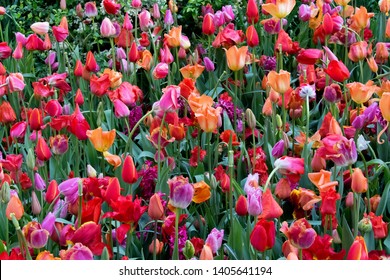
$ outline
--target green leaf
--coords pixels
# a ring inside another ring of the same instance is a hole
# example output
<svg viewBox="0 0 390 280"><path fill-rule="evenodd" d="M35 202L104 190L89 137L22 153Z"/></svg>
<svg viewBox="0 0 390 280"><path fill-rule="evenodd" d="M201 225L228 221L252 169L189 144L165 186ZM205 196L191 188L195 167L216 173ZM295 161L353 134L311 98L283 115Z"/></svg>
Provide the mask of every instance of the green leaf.
<svg viewBox="0 0 390 280"><path fill-rule="evenodd" d="M390 236L389 234L385 240L384 240L383 244L390 250ZM388 230L390 227L390 223L388 226Z"/></svg>
<svg viewBox="0 0 390 280"><path fill-rule="evenodd" d="M376 212L377 217L378 216L383 215L386 207L386 204L388 204L389 195L390 185L390 180L386 185L386 186L382 194L382 196Z"/></svg>
<svg viewBox="0 0 390 280"><path fill-rule="evenodd" d="M341 238L342 244L342 248L346 250L346 254L348 254L349 249L352 244L354 240L354 238L351 231L346 219L344 215L343 216L342 221ZM339 225L338 230L339 232L340 230L339 231L340 226Z"/></svg>
<svg viewBox="0 0 390 280"><path fill-rule="evenodd" d="M372 230L369 232L365 233L364 237L365 241L368 251L375 250L375 243L374 234Z"/></svg>
<svg viewBox="0 0 390 280"><path fill-rule="evenodd" d="M233 218L233 227L232 231L229 235L228 240L228 244L230 248L231 248L233 252L233 256L241 260L246 260L250 259L249 250L249 241L246 234L242 234L246 231L245 230L241 225L237 218Z"/></svg>

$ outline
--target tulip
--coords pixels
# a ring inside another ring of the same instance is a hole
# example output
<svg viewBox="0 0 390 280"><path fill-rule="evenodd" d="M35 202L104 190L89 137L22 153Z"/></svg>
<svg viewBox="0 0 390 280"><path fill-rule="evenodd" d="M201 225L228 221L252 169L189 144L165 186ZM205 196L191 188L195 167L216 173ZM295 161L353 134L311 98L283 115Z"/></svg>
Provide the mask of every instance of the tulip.
<svg viewBox="0 0 390 280"><path fill-rule="evenodd" d="M93 254L89 248L85 246L81 243L76 243L74 246L69 249L65 250L61 250L59 254L62 260L93 260Z"/></svg>
<svg viewBox="0 0 390 280"><path fill-rule="evenodd" d="M161 62L159 63L158 63L154 69L152 74L155 79L164 79L169 73L169 67L167 63Z"/></svg>
<svg viewBox="0 0 390 280"><path fill-rule="evenodd" d="M280 174L294 177L297 176L302 175L304 172L304 159L302 158L297 158L285 156L283 156L275 161L274 164L275 168L277 168Z"/></svg>
<svg viewBox="0 0 390 280"><path fill-rule="evenodd" d="M169 32L168 34L164 34L164 41L168 46L172 48L181 46L180 45L181 35L182 30L182 26L177 26L179 27L172 27Z"/></svg>
<svg viewBox="0 0 390 280"><path fill-rule="evenodd" d="M209 57L204 57L203 60L204 65L207 72L213 72L215 69L214 63L211 61Z"/></svg>
<svg viewBox="0 0 390 280"><path fill-rule="evenodd" d="M263 210L262 205L262 190L259 187L255 188L247 189L249 190L247 194L248 210L248 214L253 216L257 216L261 214Z"/></svg>
<svg viewBox="0 0 390 280"><path fill-rule="evenodd" d="M21 73L10 73L6 79L6 82L8 86L10 92L19 92L23 90L25 86L24 78Z"/></svg>
<svg viewBox="0 0 390 280"><path fill-rule="evenodd" d="M10 130L10 136L13 138L23 138L25 134L27 126L27 123L25 122L18 122L13 125Z"/></svg>
<svg viewBox="0 0 390 280"><path fill-rule="evenodd" d="M248 0L247 8L246 13L247 18L249 23L254 24L258 22L259 18L259 11L258 7L257 2L256 0Z"/></svg>
<svg viewBox="0 0 390 280"><path fill-rule="evenodd" d="M18 41L17 46L14 51L12 55L13 58L17 60L21 59L22 57L23 59L23 46L21 42L19 42Z"/></svg>
<svg viewBox="0 0 390 280"><path fill-rule="evenodd" d="M262 10L270 14L275 18L281 19L284 18L290 14L294 7L297 1L293 0L276 0L275 3L271 3L263 4L262 6Z"/></svg>
<svg viewBox="0 0 390 280"><path fill-rule="evenodd" d="M350 77L350 73L348 69L341 61L333 60L327 65L329 66L323 70L334 80L341 83L346 80Z"/></svg>
<svg viewBox="0 0 390 280"><path fill-rule="evenodd" d="M110 179L105 192L104 199L110 206L112 204L110 203L117 201L117 200L120 195L120 184L118 178L115 177Z"/></svg>
<svg viewBox="0 0 390 280"><path fill-rule="evenodd" d="M241 194L237 200L235 208L237 215L242 216L246 216L248 213L248 205L246 197L242 195Z"/></svg>
<svg viewBox="0 0 390 280"><path fill-rule="evenodd" d="M251 25L247 28L246 32L247 42L248 46L252 47L252 48L259 45L259 38L256 30L254 26L255 25Z"/></svg>
<svg viewBox="0 0 390 280"><path fill-rule="evenodd" d="M205 132L213 132L217 129L218 123L222 109L221 107L215 108L217 109L210 107L212 106L204 106L195 112L195 116L201 129Z"/></svg>
<svg viewBox="0 0 390 280"><path fill-rule="evenodd" d="M215 26L213 18L213 16L211 13L207 13L204 17L203 19L202 28L202 33L206 35L213 35L216 29Z"/></svg>
<svg viewBox="0 0 390 280"><path fill-rule="evenodd" d="M384 92L379 102L379 107L383 117L387 122L390 122L390 92Z"/></svg>
<svg viewBox="0 0 390 280"><path fill-rule="evenodd" d="M57 182L55 181L57 180L51 180L47 188L47 190L45 196L45 201L50 204L55 200L58 200L60 191L59 191Z"/></svg>
<svg viewBox="0 0 390 280"><path fill-rule="evenodd" d="M90 72L98 72L100 69L99 65L98 65L94 56L92 52L90 51L88 51L86 58L85 69Z"/></svg>
<svg viewBox="0 0 390 280"><path fill-rule="evenodd" d="M14 214L16 219L19 220L21 219L24 214L24 208L19 198L15 195L11 195L11 196L6 208L6 218L7 216L8 220L12 220L11 215L12 212Z"/></svg>
<svg viewBox="0 0 390 280"><path fill-rule="evenodd" d="M41 35L45 35L49 30L49 22L37 22L33 24L30 27L34 33Z"/></svg>
<svg viewBox="0 0 390 280"><path fill-rule="evenodd" d="M172 12L168 9L167 8L164 18L164 23L169 26L173 24L174 22L173 15L172 17Z"/></svg>
<svg viewBox="0 0 390 280"><path fill-rule="evenodd" d="M144 10L138 14L139 21L140 27L141 30L144 31L148 31L148 30L153 24L152 19L151 21L151 16L149 12L150 11Z"/></svg>
<svg viewBox="0 0 390 280"><path fill-rule="evenodd" d="M300 218L302 219L297 220L291 224L290 228L285 220L282 224L280 231L284 233L293 246L299 249L306 249L310 247L314 242L317 234L305 218Z"/></svg>
<svg viewBox="0 0 390 280"><path fill-rule="evenodd" d="M323 51L318 49L305 49L301 51L300 51L297 57L297 61L302 64L313 65L323 57Z"/></svg>
<svg viewBox="0 0 390 280"><path fill-rule="evenodd" d="M364 238L361 236L357 236L349 249L348 255L347 256L347 260L368 260L368 252L366 244Z"/></svg>
<svg viewBox="0 0 390 280"><path fill-rule="evenodd" d="M385 43L379 42L376 45L376 49L375 60L378 64L382 64L387 63L389 56L389 52L387 47Z"/></svg>
<svg viewBox="0 0 390 280"><path fill-rule="evenodd" d="M368 26L370 25L370 18L374 16L374 13L368 13L366 7L362 6L360 8L356 7L355 12L351 17L351 22L350 27L355 31L358 33L359 33L363 30Z"/></svg>
<svg viewBox="0 0 390 280"><path fill-rule="evenodd" d="M132 184L138 181L138 174L132 157L129 155L127 155L124 161L122 172L122 178L125 183Z"/></svg>
<svg viewBox="0 0 390 280"><path fill-rule="evenodd" d="M322 142L324 145L317 150L318 156L319 156L325 159L329 159L333 161L336 165L341 166L346 166L351 165L356 162L357 158L357 154L356 147L354 140L352 139L349 140L343 136L335 134L331 134L323 139Z"/></svg>
<svg viewBox="0 0 390 280"><path fill-rule="evenodd" d="M6 101L2 101L2 102L0 105L0 123L4 124L7 123L11 123L15 121L16 120L16 116L15 112L12 107L10 103Z"/></svg>
<svg viewBox="0 0 390 280"><path fill-rule="evenodd" d="M374 233L374 238L379 239L386 238L388 235L388 223L384 223L382 215L377 217L373 212L370 212L369 215L372 225L372 229Z"/></svg>
<svg viewBox="0 0 390 280"><path fill-rule="evenodd" d="M257 223L253 229L253 230L250 235L250 242L251 244L257 251L264 252L269 249L270 249L274 246L275 242L275 237L276 233L275 226L273 221L268 221L264 219L260 219Z"/></svg>
<svg viewBox="0 0 390 280"><path fill-rule="evenodd" d="M62 42L67 38L69 34L67 18L65 16L63 16L59 25L60 26L52 26L53 34L57 42Z"/></svg>
<svg viewBox="0 0 390 280"><path fill-rule="evenodd" d="M114 142L116 134L116 130L114 129L110 131L103 131L101 127L98 128L94 130L88 130L87 133L86 133L92 144L97 151L102 152L108 151Z"/></svg>
<svg viewBox="0 0 390 280"><path fill-rule="evenodd" d="M35 221L32 221L25 225L22 230L25 237L28 243L32 248L39 249L45 246L48 240L49 234L48 230L43 229L39 223Z"/></svg>
<svg viewBox="0 0 390 280"><path fill-rule="evenodd" d="M278 93L283 94L287 92L290 88L290 75L291 75L288 71L280 70L278 74L276 71L270 71L267 77L268 79L268 85Z"/></svg>
<svg viewBox="0 0 390 280"><path fill-rule="evenodd" d="M65 196L67 201L72 204L77 201L78 197L78 190L80 178L75 177L75 178L68 179L59 184L58 187L59 192Z"/></svg>
<svg viewBox="0 0 390 280"><path fill-rule="evenodd" d="M351 188L353 192L358 193L363 193L367 191L368 187L368 180L363 174L362 170L359 168L354 168L353 171L351 178Z"/></svg>
<svg viewBox="0 0 390 280"><path fill-rule="evenodd" d="M272 194L270 189L268 187L264 193L263 192L262 199L262 208L263 210L260 216L260 218L270 220L279 218L283 213L283 211L279 204L280 203L277 203Z"/></svg>
<svg viewBox="0 0 390 280"><path fill-rule="evenodd" d="M157 220L161 219L164 215L164 210L163 205L162 205L160 196L156 193L152 195L149 201L148 212L149 217L153 220Z"/></svg>
<svg viewBox="0 0 390 280"><path fill-rule="evenodd" d="M349 54L348 52L348 57L351 61L356 62L363 60L367 57L367 53L368 43L365 41L358 41L360 42L353 43L350 47Z"/></svg>
<svg viewBox="0 0 390 280"><path fill-rule="evenodd" d="M234 45L227 50L225 49L228 67L233 71L238 71L242 69L245 65L246 59L246 55L248 50L248 46L243 46L239 48L238 47Z"/></svg>
<svg viewBox="0 0 390 280"><path fill-rule="evenodd" d="M122 161L120 157L118 155L114 155L108 152L109 151L104 151L103 154L103 156L108 163L114 167L113 170L114 170L121 165Z"/></svg>
<svg viewBox="0 0 390 280"><path fill-rule="evenodd" d="M103 0L103 6L108 14L115 15L118 13L121 7L121 5L115 2L117 1L113 0Z"/></svg>
<svg viewBox="0 0 390 280"><path fill-rule="evenodd" d="M34 215L39 215L42 209L41 205L35 192L34 190L31 195L31 205L32 211Z"/></svg>
<svg viewBox="0 0 390 280"><path fill-rule="evenodd" d="M100 29L100 34L104 37L115 37L116 33L116 30L113 24L109 18L105 17L101 24Z"/></svg>
<svg viewBox="0 0 390 280"><path fill-rule="evenodd" d="M193 184L194 190L194 195L192 201L199 204L209 199L211 196L210 186L203 181L201 181Z"/></svg>
<svg viewBox="0 0 390 280"><path fill-rule="evenodd" d="M195 80L201 75L205 68L205 66L200 65L196 63L197 64L192 65L188 64L179 70L183 77L184 78L190 78L194 80Z"/></svg>
<svg viewBox="0 0 390 280"><path fill-rule="evenodd" d="M224 230L219 230L215 228L213 228L205 241L205 244L209 246L214 254L219 250L222 244L224 234Z"/></svg>
<svg viewBox="0 0 390 280"><path fill-rule="evenodd" d="M183 209L187 208L191 202L193 198L194 193L194 189L192 185L188 182L188 178L184 178L184 177L180 175L181 176L176 176L171 179L168 180L168 184L170 189L170 203L173 207Z"/></svg>
<svg viewBox="0 0 390 280"><path fill-rule="evenodd" d="M98 15L98 11L95 2L86 2L84 6L84 10L85 16L89 18L94 17L96 17Z"/></svg>
<svg viewBox="0 0 390 280"><path fill-rule="evenodd" d="M213 254L212 250L209 245L206 244L204 245L199 258L201 260L213 260Z"/></svg>
<svg viewBox="0 0 390 280"><path fill-rule="evenodd" d="M38 159L42 161L46 161L50 159L51 155L51 153L50 149L47 144L44 138L40 137L38 140L35 150L36 154Z"/></svg>
<svg viewBox="0 0 390 280"><path fill-rule="evenodd" d="M153 240L151 244L150 244L148 248L149 252L149 253L153 254L154 250L156 253L156 255L160 254L162 252L164 245L165 244L157 239L156 239L154 240Z"/></svg>

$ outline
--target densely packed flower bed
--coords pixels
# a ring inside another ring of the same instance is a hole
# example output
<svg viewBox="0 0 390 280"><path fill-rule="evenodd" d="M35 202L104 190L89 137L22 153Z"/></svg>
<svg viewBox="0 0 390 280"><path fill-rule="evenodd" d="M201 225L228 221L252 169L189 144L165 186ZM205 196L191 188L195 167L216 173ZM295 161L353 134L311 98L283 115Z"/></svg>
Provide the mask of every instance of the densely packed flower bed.
<svg viewBox="0 0 390 280"><path fill-rule="evenodd" d="M230 260L243 259L387 259L390 255L389 219L390 215L390 129L390 88L389 73L390 1L324 0L271 0L263 2L256 0L196 4L196 1L134 1L104 0L95 2L62 0L54 4L52 12L40 10L24 18L21 7L7 3L0 7L0 259L89 259L226 259Z"/></svg>

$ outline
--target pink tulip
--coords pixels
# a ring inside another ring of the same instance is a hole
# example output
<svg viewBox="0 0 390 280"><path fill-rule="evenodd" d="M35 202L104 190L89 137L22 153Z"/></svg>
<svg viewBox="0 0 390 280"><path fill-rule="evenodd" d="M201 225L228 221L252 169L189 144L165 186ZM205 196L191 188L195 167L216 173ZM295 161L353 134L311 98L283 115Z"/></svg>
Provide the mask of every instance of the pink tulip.
<svg viewBox="0 0 390 280"><path fill-rule="evenodd" d="M128 107L119 99L115 99L113 102L115 111L115 115L117 118L128 117L130 115L130 111Z"/></svg>
<svg viewBox="0 0 390 280"><path fill-rule="evenodd" d="M85 15L90 18L91 17L96 17L98 15L98 11L95 2L87 2L86 4L85 2L84 11Z"/></svg>
<svg viewBox="0 0 390 280"><path fill-rule="evenodd" d="M166 77L168 75L169 71L169 67L167 63L159 62L161 63L157 64L153 71L153 77L156 79L162 79Z"/></svg>
<svg viewBox="0 0 390 280"><path fill-rule="evenodd" d="M45 35L49 30L49 23L47 22L37 22L33 24L30 27L35 33L41 35Z"/></svg>
<svg viewBox="0 0 390 280"><path fill-rule="evenodd" d="M144 11L140 12L138 16L139 20L140 27L142 31L148 31L148 30L153 24L150 13L146 10L142 10Z"/></svg>
<svg viewBox="0 0 390 280"><path fill-rule="evenodd" d="M100 34L104 37L114 37L116 34L116 30L113 24L109 18L105 17L101 24L100 29Z"/></svg>
<svg viewBox="0 0 390 280"><path fill-rule="evenodd" d="M8 85L9 91L12 92L18 92L23 90L25 86L23 75L20 73L10 73L8 77L6 78L6 82Z"/></svg>

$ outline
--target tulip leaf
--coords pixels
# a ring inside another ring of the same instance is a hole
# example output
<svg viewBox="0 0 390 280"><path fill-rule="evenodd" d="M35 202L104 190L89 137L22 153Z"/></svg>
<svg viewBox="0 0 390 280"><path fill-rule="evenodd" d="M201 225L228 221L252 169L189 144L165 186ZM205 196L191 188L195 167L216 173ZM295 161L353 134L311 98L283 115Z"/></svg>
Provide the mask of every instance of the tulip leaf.
<svg viewBox="0 0 390 280"><path fill-rule="evenodd" d="M348 254L349 249L352 244L354 240L354 238L347 221L344 215L343 214L342 223L341 238L342 244L342 248L345 249L347 254ZM339 227L340 229L340 226ZM338 230L339 232L339 229Z"/></svg>
<svg viewBox="0 0 390 280"><path fill-rule="evenodd" d="M231 256L231 260L238 260L237 256L236 255L230 246L226 244L224 244L224 246L227 250L229 255Z"/></svg>
<svg viewBox="0 0 390 280"><path fill-rule="evenodd" d="M250 259L249 250L249 241L246 234L242 233L246 231L245 230L241 225L237 218L233 218L233 227L232 232L229 233L228 242L228 244L235 254L237 258L242 260L246 260Z"/></svg>
<svg viewBox="0 0 390 280"><path fill-rule="evenodd" d="M388 204L389 193L390 187L390 180L386 185L386 186L384 190L379 204L377 209L376 214L378 216L383 215L386 207L386 204Z"/></svg>
<svg viewBox="0 0 390 280"><path fill-rule="evenodd" d="M383 243L387 248L390 252L390 235L387 235L387 237L384 241ZM390 224L388 224L388 230L390 230Z"/></svg>
<svg viewBox="0 0 390 280"><path fill-rule="evenodd" d="M229 118L225 110L223 113L223 118L224 130L230 130L228 129L232 130L233 128L233 127Z"/></svg>
<svg viewBox="0 0 390 280"><path fill-rule="evenodd" d="M374 234L372 230L364 234L364 237L365 241L368 251L375 250L375 243Z"/></svg>

